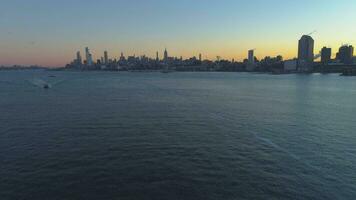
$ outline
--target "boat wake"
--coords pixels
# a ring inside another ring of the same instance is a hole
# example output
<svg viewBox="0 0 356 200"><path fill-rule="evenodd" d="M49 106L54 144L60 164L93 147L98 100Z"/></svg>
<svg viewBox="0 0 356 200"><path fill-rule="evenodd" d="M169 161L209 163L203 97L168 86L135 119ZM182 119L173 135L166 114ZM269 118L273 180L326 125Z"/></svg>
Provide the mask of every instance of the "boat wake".
<svg viewBox="0 0 356 200"><path fill-rule="evenodd" d="M302 163L308 167L313 169L319 171L319 168L313 165L301 158L295 154L292 153L286 149L278 145L271 140L266 138L262 137L255 133L253 133L254 137L261 142L262 142L272 147L277 150L286 154L295 160L300 161L298 162Z"/></svg>
<svg viewBox="0 0 356 200"><path fill-rule="evenodd" d="M40 88L48 89L52 87L52 85L45 81L41 79L35 79L28 81L33 85Z"/></svg>

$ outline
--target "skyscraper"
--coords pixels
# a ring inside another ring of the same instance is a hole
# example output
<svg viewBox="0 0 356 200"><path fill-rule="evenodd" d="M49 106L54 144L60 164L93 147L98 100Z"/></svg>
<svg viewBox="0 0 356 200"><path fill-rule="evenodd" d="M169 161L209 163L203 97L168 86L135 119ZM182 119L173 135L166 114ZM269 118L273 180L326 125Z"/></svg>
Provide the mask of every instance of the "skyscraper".
<svg viewBox="0 0 356 200"><path fill-rule="evenodd" d="M298 70L301 71L311 71L313 66L314 58L314 41L312 37L308 35L303 35L299 41L298 52Z"/></svg>
<svg viewBox="0 0 356 200"><path fill-rule="evenodd" d="M253 71L255 68L256 67L255 62L254 50L252 49L253 50L249 50L248 53L248 57L247 70L249 71Z"/></svg>
<svg viewBox="0 0 356 200"><path fill-rule="evenodd" d="M342 63L347 64L351 64L353 63L353 59L354 47L350 45L351 46L346 45L342 45L344 46L340 47L339 51L336 56L338 60Z"/></svg>
<svg viewBox="0 0 356 200"><path fill-rule="evenodd" d="M77 59L76 57L77 65L82 65L82 58L80 54L80 50L79 52L78 50L76 55Z"/></svg>
<svg viewBox="0 0 356 200"><path fill-rule="evenodd" d="M86 56L86 62L88 66L92 66L93 63L92 56L90 53L90 51L88 47L85 48Z"/></svg>
<svg viewBox="0 0 356 200"><path fill-rule="evenodd" d="M109 64L108 52L106 51L104 51L104 63L105 65Z"/></svg>
<svg viewBox="0 0 356 200"><path fill-rule="evenodd" d="M254 54L254 50L249 50L248 53L248 60L249 64L254 65L255 63Z"/></svg>
<svg viewBox="0 0 356 200"><path fill-rule="evenodd" d="M201 63L202 59L202 54L199 54L199 60Z"/></svg>
<svg viewBox="0 0 356 200"><path fill-rule="evenodd" d="M159 59L159 52L157 50L156 55L156 60L158 63Z"/></svg>
<svg viewBox="0 0 356 200"><path fill-rule="evenodd" d="M168 61L168 53L167 49L165 49L164 54L164 61Z"/></svg>

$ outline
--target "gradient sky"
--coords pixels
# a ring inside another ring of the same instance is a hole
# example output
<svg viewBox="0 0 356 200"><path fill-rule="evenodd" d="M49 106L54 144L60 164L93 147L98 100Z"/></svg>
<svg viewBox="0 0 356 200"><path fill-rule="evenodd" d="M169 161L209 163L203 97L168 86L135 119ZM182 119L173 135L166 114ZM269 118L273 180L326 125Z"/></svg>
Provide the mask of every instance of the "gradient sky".
<svg viewBox="0 0 356 200"><path fill-rule="evenodd" d="M146 55L154 57L156 50L162 52L166 46L170 55L187 57L202 53L203 58L215 59L217 55L227 59L241 60L247 56L247 49L256 48L257 57L282 55L286 58L294 58L297 53L297 42L301 35L317 30L313 37L316 42L316 54L322 46L328 46L333 48L334 54L341 44L346 43L356 45L356 0L202 0L82 0L0 0L0 65L20 64L25 65L36 64L48 66L61 66L73 59L77 50L81 50L82 54L86 45L90 48L95 58L101 57L103 50L108 50L111 57L118 57L121 51L126 55Z"/></svg>

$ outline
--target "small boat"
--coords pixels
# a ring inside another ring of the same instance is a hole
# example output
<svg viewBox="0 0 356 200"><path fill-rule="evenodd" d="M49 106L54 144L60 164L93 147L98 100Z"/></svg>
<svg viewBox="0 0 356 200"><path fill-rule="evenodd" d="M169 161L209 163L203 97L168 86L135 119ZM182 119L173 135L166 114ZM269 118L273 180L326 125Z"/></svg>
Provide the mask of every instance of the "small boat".
<svg viewBox="0 0 356 200"><path fill-rule="evenodd" d="M47 84L46 84L42 87L45 89L49 89L51 87Z"/></svg>

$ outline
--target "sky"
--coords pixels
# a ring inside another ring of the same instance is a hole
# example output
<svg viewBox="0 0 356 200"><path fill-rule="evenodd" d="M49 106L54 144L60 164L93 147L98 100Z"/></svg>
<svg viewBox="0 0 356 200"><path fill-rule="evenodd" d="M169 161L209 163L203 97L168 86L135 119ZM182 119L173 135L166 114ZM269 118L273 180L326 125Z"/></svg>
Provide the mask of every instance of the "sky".
<svg viewBox="0 0 356 200"><path fill-rule="evenodd" d="M25 65L62 66L74 59L76 51L80 50L83 56L86 45L90 48L95 59L100 58L106 49L111 57L118 57L122 51L126 55L146 55L155 58L155 52L159 51L161 57L165 47L171 56L181 56L185 58L202 54L203 58L214 59L218 56L225 59L243 60L247 55L248 49L256 49L256 56L260 58L281 55L286 59L293 58L297 56L298 39L304 34L316 31L312 36L315 40L315 54L324 46L332 47L334 55L342 44L349 44L356 45L356 0L199 0L61 0L0 0L0 65L11 65L16 64Z"/></svg>

